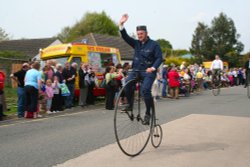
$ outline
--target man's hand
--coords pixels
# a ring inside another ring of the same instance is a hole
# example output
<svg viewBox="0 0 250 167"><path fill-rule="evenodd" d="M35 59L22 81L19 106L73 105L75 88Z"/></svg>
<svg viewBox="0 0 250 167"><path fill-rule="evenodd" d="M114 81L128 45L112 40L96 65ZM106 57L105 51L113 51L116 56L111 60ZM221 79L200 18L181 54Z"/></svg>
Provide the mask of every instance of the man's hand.
<svg viewBox="0 0 250 167"><path fill-rule="evenodd" d="M129 14L123 14L120 20L120 24L118 25L123 26L123 24L127 21L129 16L127 15Z"/></svg>
<svg viewBox="0 0 250 167"><path fill-rule="evenodd" d="M147 68L146 71L148 73L153 73L151 72L155 71L155 69L151 67L149 68Z"/></svg>

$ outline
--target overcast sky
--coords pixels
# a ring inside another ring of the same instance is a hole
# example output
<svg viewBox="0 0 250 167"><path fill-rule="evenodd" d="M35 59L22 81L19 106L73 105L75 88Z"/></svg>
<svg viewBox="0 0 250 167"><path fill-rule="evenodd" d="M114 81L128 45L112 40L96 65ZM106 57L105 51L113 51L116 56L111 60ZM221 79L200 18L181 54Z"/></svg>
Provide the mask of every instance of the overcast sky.
<svg viewBox="0 0 250 167"><path fill-rule="evenodd" d="M221 12L223 12L229 17L233 19L238 32L241 36L239 40L246 46L244 52L250 51L250 29L249 12L250 0L162 0L78 0L1 0L0 13L0 25L7 33L11 35L13 39L28 38L43 38L55 36L60 32L63 27L72 25L77 21L81 19L86 12L100 12L105 11L106 13L113 21L118 22L123 13L129 13L129 19L125 26L129 33L135 33L135 27L142 24L147 25L150 37L153 39L163 38L169 41L173 45L174 49L189 49L194 31L197 26L198 21L211 25L211 20Z"/></svg>

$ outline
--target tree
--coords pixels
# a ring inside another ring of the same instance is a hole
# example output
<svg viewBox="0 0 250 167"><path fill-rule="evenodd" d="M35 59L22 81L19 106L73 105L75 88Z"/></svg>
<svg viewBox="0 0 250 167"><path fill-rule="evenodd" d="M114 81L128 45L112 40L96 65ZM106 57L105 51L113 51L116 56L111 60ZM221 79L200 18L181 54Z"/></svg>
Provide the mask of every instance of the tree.
<svg viewBox="0 0 250 167"><path fill-rule="evenodd" d="M215 54L219 54L223 60L224 57L225 59L225 55L230 52L235 52L238 54L243 51L244 47L244 45L240 42L238 40L240 36L237 32L236 28L232 19L227 17L225 14L221 13L220 13L219 17L213 19L215 20L212 21L211 32L211 36L213 40L213 44L212 48L211 48L214 53Z"/></svg>
<svg viewBox="0 0 250 167"><path fill-rule="evenodd" d="M0 41L9 40L9 34L7 34L0 26Z"/></svg>
<svg viewBox="0 0 250 167"><path fill-rule="evenodd" d="M225 13L220 13L218 17L216 17L212 20L211 27L209 27L206 25L202 23L198 23L198 25L194 33L191 46L190 51L197 56L199 56L203 59L208 60L213 60L215 55L216 54L221 55L220 56L224 61L234 61L235 59L230 58L230 60L229 59L228 55L232 55L230 57L236 54L238 55L243 51L244 47L244 45L239 41L238 40L240 36L237 32L236 28L232 19L227 17Z"/></svg>
<svg viewBox="0 0 250 167"><path fill-rule="evenodd" d="M62 33L60 33L56 36L61 40L66 42L68 37L69 37L71 29L68 25L67 27L64 27L61 32Z"/></svg>
<svg viewBox="0 0 250 167"><path fill-rule="evenodd" d="M202 56L203 55L205 51L204 48L207 48L204 45L206 40L208 39L208 26L203 23L199 22L197 28L195 30L195 34L194 32L193 37L191 45L190 52L196 56L198 61L199 61L200 64L203 61Z"/></svg>
<svg viewBox="0 0 250 167"><path fill-rule="evenodd" d="M80 21L75 23L72 27L68 26L62 29L62 32L58 34L58 36L62 41L69 42L74 40L89 33L94 33L105 34L114 36L118 36L119 35L118 26L107 16L105 12L99 13L93 12L95 13L86 13Z"/></svg>
<svg viewBox="0 0 250 167"><path fill-rule="evenodd" d="M167 49L172 49L172 46L170 42L164 39L158 39L157 41L159 44L161 48L163 53L166 53Z"/></svg>

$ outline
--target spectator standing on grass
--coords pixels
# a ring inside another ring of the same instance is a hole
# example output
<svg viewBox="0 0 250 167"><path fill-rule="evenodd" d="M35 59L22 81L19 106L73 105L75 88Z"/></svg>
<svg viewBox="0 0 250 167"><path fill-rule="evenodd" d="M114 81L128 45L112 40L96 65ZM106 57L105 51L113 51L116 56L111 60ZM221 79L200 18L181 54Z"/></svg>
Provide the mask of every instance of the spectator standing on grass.
<svg viewBox="0 0 250 167"><path fill-rule="evenodd" d="M70 64L68 63L70 62L66 62L62 73L63 77L66 82L66 84L70 92L70 95L65 97L65 105L66 109L71 109L69 108L73 107L74 90L75 86L75 81L76 73L75 69L71 68Z"/></svg>
<svg viewBox="0 0 250 167"><path fill-rule="evenodd" d="M53 92L53 96L52 100L51 109L50 111L54 113L56 113L60 111L61 109L61 105L62 105L60 101L61 98L59 97L61 96L60 93L60 84L58 80L58 77L56 76L52 77L54 78L53 81L52 86Z"/></svg>
<svg viewBox="0 0 250 167"><path fill-rule="evenodd" d="M169 82L170 92L171 98L173 98L178 99L179 97L178 98L180 83L180 78L178 73L175 67L173 66L168 74Z"/></svg>
<svg viewBox="0 0 250 167"><path fill-rule="evenodd" d="M203 86L203 75L201 67L196 74L197 88L198 92L200 92L202 90Z"/></svg>
<svg viewBox="0 0 250 167"><path fill-rule="evenodd" d="M243 72L242 68L239 68L238 71L238 77L237 75L238 79L238 83L239 85L243 85Z"/></svg>
<svg viewBox="0 0 250 167"><path fill-rule="evenodd" d="M77 74L78 70L78 64L75 62L72 63L70 68L73 73L75 74L75 78L72 80L74 80L74 88L73 89L74 95L72 99L72 103L74 107L74 102L76 101L75 94L75 79L77 77L78 73Z"/></svg>
<svg viewBox="0 0 250 167"><path fill-rule="evenodd" d="M79 106L83 107L87 105L87 101L86 103L88 93L89 85L89 78L90 70L88 64L82 63L78 73L79 75L79 85L80 89L79 102Z"/></svg>
<svg viewBox="0 0 250 167"><path fill-rule="evenodd" d="M96 76L94 71L92 71L91 67L90 69L89 80L89 84L87 96L87 101L86 99L87 104L94 105L95 103L95 99L94 92L93 92L95 87L98 87L98 80Z"/></svg>
<svg viewBox="0 0 250 167"><path fill-rule="evenodd" d="M238 85L238 73L237 68L234 68L232 72L233 76L233 85L236 86Z"/></svg>
<svg viewBox="0 0 250 167"><path fill-rule="evenodd" d="M163 65L162 74L162 86L163 84L162 91L162 97L165 98L167 97L168 93L168 69L167 71L168 66L167 65Z"/></svg>
<svg viewBox="0 0 250 167"><path fill-rule="evenodd" d="M120 76L116 78L117 85L115 91L115 97L117 97L119 92L123 85L122 81L123 82L124 75L123 74L123 68L121 64L118 64L116 67L116 73L120 73L123 75L120 75Z"/></svg>
<svg viewBox="0 0 250 167"><path fill-rule="evenodd" d="M26 73L24 82L25 84L24 90L25 90L26 103L25 108L26 106L25 117L26 118L37 118L37 114L38 98L38 93L41 87L41 74L39 71L40 67L40 63L38 62L34 62L32 65L32 69L31 69Z"/></svg>
<svg viewBox="0 0 250 167"><path fill-rule="evenodd" d="M52 102L52 111L56 110L57 111L63 111L64 100L61 94L61 89L59 89L59 93L57 97L57 95L55 95L57 98L56 102L53 103L53 99ZM63 69L62 65L58 63L57 65L56 63L56 71L54 75L54 81L56 77L56 81L60 84L59 85L65 82L65 81L62 74ZM54 94L58 94L56 93L54 92ZM55 81L54 82L55 84Z"/></svg>
<svg viewBox="0 0 250 167"><path fill-rule="evenodd" d="M52 84L51 78L50 80L49 78L46 82L45 98L46 100L46 111L49 115L50 114L54 112L51 112L52 99L54 95Z"/></svg>
<svg viewBox="0 0 250 167"><path fill-rule="evenodd" d="M24 63L22 66L21 70L18 71L10 75L10 78L14 80L18 85L17 90L18 99L17 104L18 105L17 108L17 114L18 118L20 118L24 117L24 112L25 100L24 85L24 81L25 75L29 68L29 64L28 63Z"/></svg>
<svg viewBox="0 0 250 167"><path fill-rule="evenodd" d="M45 92L46 82L48 78L48 74L47 76L49 69L49 68L46 64L42 69L42 71L40 71L41 75L41 82L42 80L41 87L41 91L39 91L39 98L38 102L39 102L38 108L38 112L42 111L46 111L46 99L45 95L46 96Z"/></svg>
<svg viewBox="0 0 250 167"><path fill-rule="evenodd" d="M112 81L110 80L114 80L115 83L116 79L116 78L122 75L121 70L120 73L116 73L115 71L115 67L114 66L110 66L106 68L105 81L106 79L106 103L105 108L108 110L113 110L114 108L114 100L117 87L117 85L116 84L112 85L111 84Z"/></svg>
<svg viewBox="0 0 250 167"><path fill-rule="evenodd" d="M230 69L227 74L228 74L228 78L230 82L230 86L233 86L233 72L231 71L233 71L231 67Z"/></svg>
<svg viewBox="0 0 250 167"><path fill-rule="evenodd" d="M49 80L53 81L53 78L55 71L52 65L53 65L53 61L49 61L46 63L47 69L47 74L45 75L47 75L46 79L51 79Z"/></svg>
<svg viewBox="0 0 250 167"><path fill-rule="evenodd" d="M180 70L182 70L186 68L186 62L184 60L180 66Z"/></svg>
<svg viewBox="0 0 250 167"><path fill-rule="evenodd" d="M3 114L4 110L4 99L5 101L4 96L4 88L5 74L4 73L0 71L0 121L4 119L2 118L6 115Z"/></svg>

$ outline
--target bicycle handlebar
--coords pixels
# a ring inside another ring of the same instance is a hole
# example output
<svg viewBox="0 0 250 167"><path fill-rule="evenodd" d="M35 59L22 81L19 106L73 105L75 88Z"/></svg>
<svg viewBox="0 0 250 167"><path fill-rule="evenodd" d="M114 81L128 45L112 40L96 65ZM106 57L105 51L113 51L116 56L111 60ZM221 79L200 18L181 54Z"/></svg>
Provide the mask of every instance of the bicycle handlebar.
<svg viewBox="0 0 250 167"><path fill-rule="evenodd" d="M128 72L146 72L146 70L142 70L134 69L130 69L132 70L128 70Z"/></svg>

